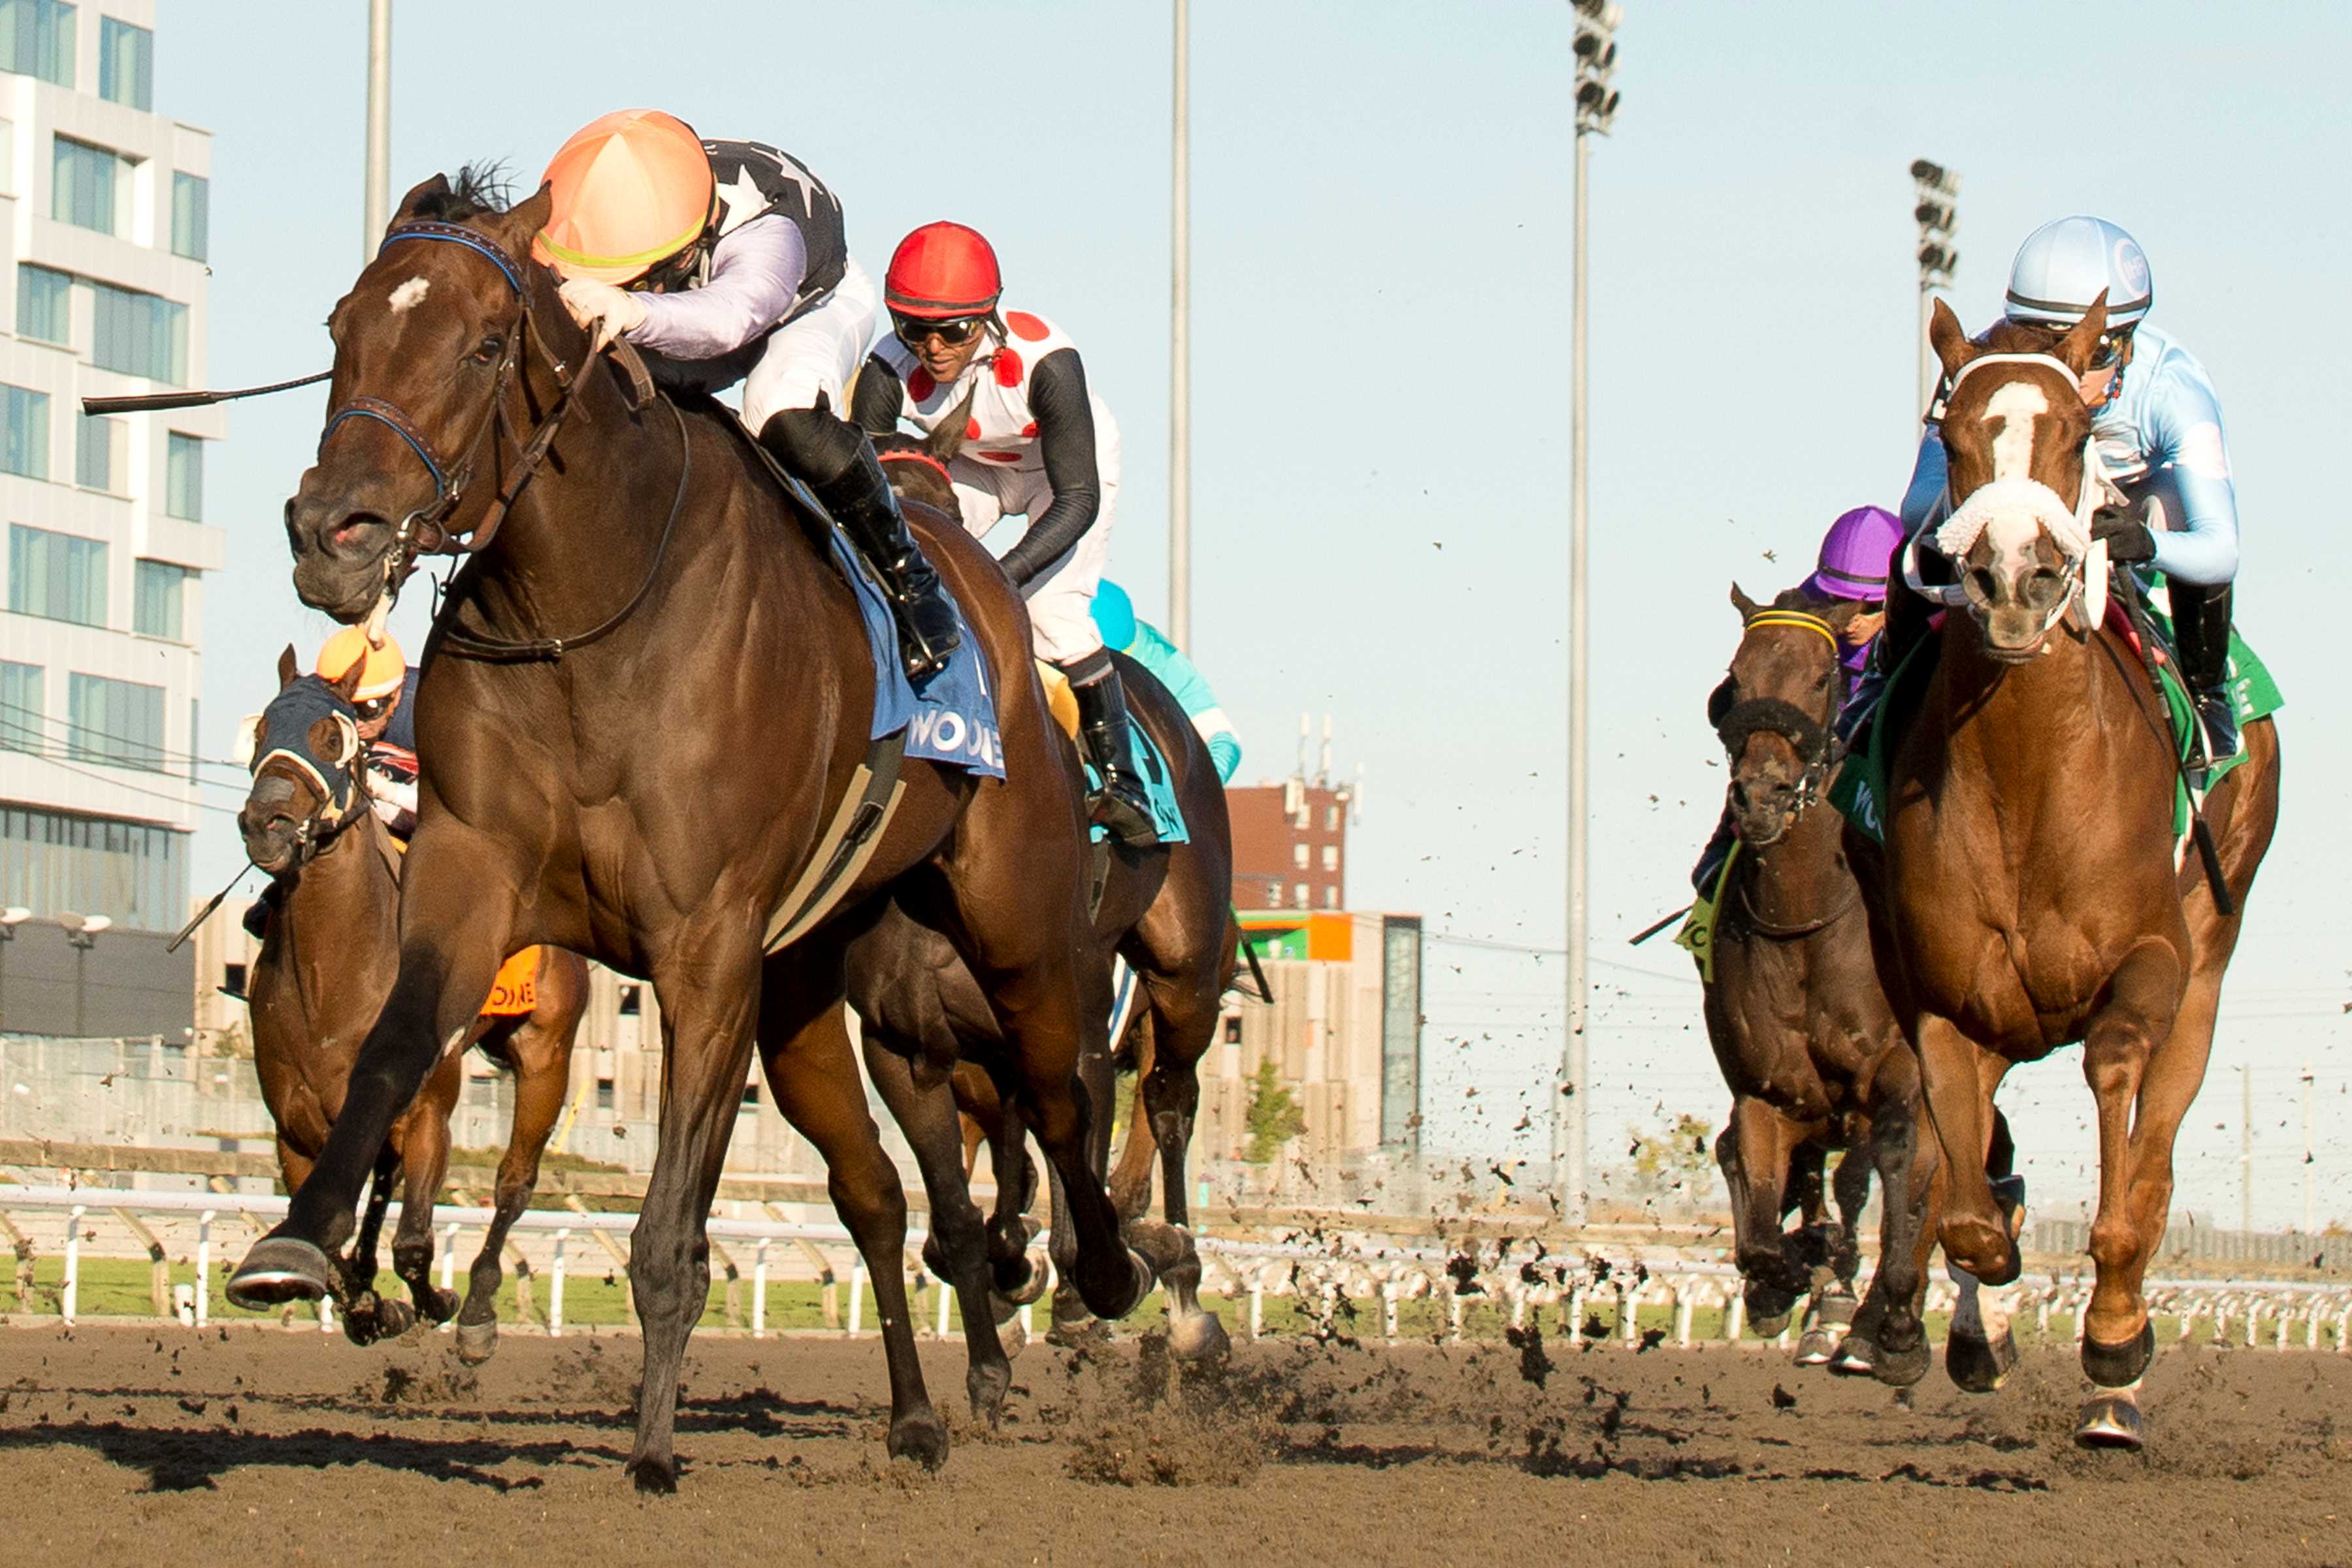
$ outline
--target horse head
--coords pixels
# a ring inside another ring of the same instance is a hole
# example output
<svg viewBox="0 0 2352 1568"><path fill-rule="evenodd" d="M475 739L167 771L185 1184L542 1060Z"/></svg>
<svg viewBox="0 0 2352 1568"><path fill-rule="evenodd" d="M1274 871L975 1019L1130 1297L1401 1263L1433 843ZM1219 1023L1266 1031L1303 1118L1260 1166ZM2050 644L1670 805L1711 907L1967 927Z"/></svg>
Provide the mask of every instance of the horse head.
<svg viewBox="0 0 2352 1568"><path fill-rule="evenodd" d="M1936 304L1929 339L1944 368L1947 389L1939 428L1948 460L1948 518L1934 531L1933 542L1959 574L1958 587L1941 595L1948 605L1966 608L1979 626L1987 655L2000 663L2023 663L2046 649L2049 634L2077 597L2092 552L2089 519L2097 496L2091 451L2092 416L2079 391L2105 329L2106 307L2104 293L2079 324L2052 341L2050 331L2002 321L1972 342L1941 300Z"/></svg>
<svg viewBox="0 0 2352 1568"><path fill-rule="evenodd" d="M1731 773L1729 801L1738 835L1751 848L1765 848L1781 838L1821 794L1833 758L1830 724L1845 695L1840 637L1863 608L1856 601L1815 601L1797 588L1782 593L1769 605L1759 605L1734 584L1729 599L1741 616L1743 635L1727 673L1708 700L1708 718L1724 745Z"/></svg>
<svg viewBox="0 0 2352 1568"><path fill-rule="evenodd" d="M316 458L284 510L301 602L347 623L359 621L406 578L420 550L449 548L488 508L467 485L479 469L506 470L499 433L516 382L528 382L527 337L562 383L562 363L584 353L584 338L560 305L551 273L530 259L530 247L552 205L545 189L510 210L499 210L485 179L467 170L454 187L438 174L406 195L381 247L327 320L335 351L328 416ZM520 393L526 405L548 400L528 384Z"/></svg>
<svg viewBox="0 0 2352 1568"><path fill-rule="evenodd" d="M273 877L301 867L362 806L362 751L353 699L364 663L359 659L336 681L300 674L290 646L281 655L278 670L282 689L260 717L254 731L251 788L236 819L251 863Z"/></svg>
<svg viewBox="0 0 2352 1568"><path fill-rule="evenodd" d="M961 520L961 510L948 464L965 442L970 416L978 391L977 385L932 432L923 438L903 434L887 434L873 437L875 447L900 502L930 508L950 521Z"/></svg>

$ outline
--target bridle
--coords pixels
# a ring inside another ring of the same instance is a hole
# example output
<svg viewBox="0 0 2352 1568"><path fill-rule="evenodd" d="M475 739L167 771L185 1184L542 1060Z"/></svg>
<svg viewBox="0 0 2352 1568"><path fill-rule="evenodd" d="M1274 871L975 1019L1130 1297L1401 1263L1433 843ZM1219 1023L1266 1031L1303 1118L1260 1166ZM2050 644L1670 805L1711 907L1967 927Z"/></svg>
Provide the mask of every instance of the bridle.
<svg viewBox="0 0 2352 1568"><path fill-rule="evenodd" d="M1730 682L1728 678L1710 704L1708 716L1728 757L1735 766L1749 738L1759 732L1780 735L1795 751L1804 768L1797 787L1796 810L1800 815L1818 801L1843 750L1832 731L1838 700L1833 697L1828 712L1818 718L1780 698L1753 698L1727 702ZM1748 616L1743 625L1743 637L1758 628L1791 627L1821 635L1830 646L1833 669L1841 648L1836 630L1824 618L1800 610L1767 608Z"/></svg>
<svg viewBox="0 0 2352 1568"><path fill-rule="evenodd" d="M1789 742L1803 764L1791 816L1800 817L1822 800L1829 777L1844 756L1844 747L1834 736L1832 721L1843 695L1843 682L1832 682L1829 711L1818 719L1780 698L1759 698L1710 705L1709 716L1734 767L1748 739L1759 731L1777 734ZM1735 882L1742 923L1755 933L1771 940L1790 940L1821 931L1847 914L1859 898L1858 889L1849 886L1847 898L1827 915L1790 925L1768 921L1756 910L1744 882ZM1835 628L1821 616L1794 609L1767 608L1747 617L1742 635L1759 628L1788 627L1820 635L1830 646L1833 669L1837 668L1841 647Z"/></svg>
<svg viewBox="0 0 2352 1568"><path fill-rule="evenodd" d="M384 556L384 593L388 600L411 574L420 554L477 555L488 549L524 489L546 459L600 356L593 348L568 366L536 329L523 268L490 237L458 224L416 220L387 232L378 254L399 243L417 241L454 243L490 261L507 284L519 305L515 321L507 330L486 410L454 463L445 458L416 422L394 403L371 395L356 395L330 412L319 440L320 454L335 431L352 419L371 420L390 428L425 466L434 483L434 500L406 514L394 529L394 543ZM456 626L454 599L436 616L440 647L461 657L502 663L560 659L565 652L599 640L618 627L646 599L661 569L689 487L691 446L682 416L673 403L669 407L678 431L681 457L677 490L646 574L635 595L617 611L588 632L571 637L509 640L475 637ZM525 436L508 417L508 395L529 344L559 388L549 409ZM465 527L450 526L476 476L477 462L500 435L518 449L515 463L479 520ZM639 386L638 406L651 398L651 386L634 361L630 366Z"/></svg>
<svg viewBox="0 0 2352 1568"><path fill-rule="evenodd" d="M363 776L365 744L359 736L356 719L346 703L336 701L325 715L334 719L342 753L331 759L311 756L307 744L311 722L292 725L301 739L298 745L274 744L254 759L250 771L256 781L276 763L315 785L321 805L294 825L292 860L281 876L306 866L367 807ZM318 685L324 690L325 683L311 676Z"/></svg>
<svg viewBox="0 0 2352 1568"><path fill-rule="evenodd" d="M2111 489L2098 457L2095 435L2088 435L2082 445L2080 482L2071 503L2037 479L2021 477L1992 480L1962 497L1956 493L1948 470L1939 508L1941 520L1912 535L1901 552L1905 584L1912 592L1948 608L1978 609L1967 582L1932 585L1922 579L1916 558L1921 539L1932 531L1934 549L1956 564L1972 549L1996 510L2028 510L2062 547L2062 589L2035 635L2043 637L2079 603L2086 628L2105 604L2108 564L2104 542L2093 538L2093 514ZM1930 411L1930 418L1939 420L1950 398L1969 375L1990 364L2028 364L2053 370L2073 388L2081 377L2063 361L2044 352L1985 353L1961 366L1943 389Z"/></svg>

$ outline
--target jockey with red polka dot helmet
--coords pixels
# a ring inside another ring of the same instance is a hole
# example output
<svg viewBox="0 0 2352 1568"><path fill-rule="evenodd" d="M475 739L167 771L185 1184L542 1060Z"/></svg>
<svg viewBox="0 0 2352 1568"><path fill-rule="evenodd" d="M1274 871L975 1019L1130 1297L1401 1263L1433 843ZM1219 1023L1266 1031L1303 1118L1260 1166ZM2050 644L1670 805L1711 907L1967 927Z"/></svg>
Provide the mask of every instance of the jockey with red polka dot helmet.
<svg viewBox="0 0 2352 1568"><path fill-rule="evenodd" d="M1008 514L1027 519L1024 535L999 562L1028 604L1037 655L1066 672L1079 702L1085 748L1102 782L1089 805L1094 818L1130 846L1158 841L1135 763L1124 692L1090 609L1107 562L1119 480L1119 437L1110 412L1090 390L1078 350L1068 336L1045 318L1023 310L999 310L1003 280L994 249L982 234L961 224L936 221L908 233L894 252L883 291L894 331L877 346L858 378L851 407L856 423L876 436L898 430L902 419L930 436L955 421L943 444L967 530L983 536Z"/></svg>
<svg viewBox="0 0 2352 1568"><path fill-rule="evenodd" d="M940 668L961 640L955 615L907 528L870 441L845 416L848 390L877 326L877 302L872 279L847 250L840 200L797 159L761 142L703 139L678 119L656 110L625 110L599 117L562 144L543 176L553 208L532 254L561 275L563 304L600 342L621 337L640 350L656 379L674 390L713 394L740 381L743 423L787 470L804 482L876 571L893 604L907 674L918 678Z"/></svg>

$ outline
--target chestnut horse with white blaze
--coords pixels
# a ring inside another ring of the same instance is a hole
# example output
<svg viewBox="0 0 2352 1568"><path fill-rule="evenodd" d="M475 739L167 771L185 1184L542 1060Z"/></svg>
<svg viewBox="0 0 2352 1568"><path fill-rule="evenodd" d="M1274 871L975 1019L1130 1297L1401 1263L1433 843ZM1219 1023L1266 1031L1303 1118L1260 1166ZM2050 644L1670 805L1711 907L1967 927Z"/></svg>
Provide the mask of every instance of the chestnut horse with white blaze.
<svg viewBox="0 0 2352 1568"><path fill-rule="evenodd" d="M1887 992L1918 1054L1933 1127L1942 1244L1953 1262L1990 1285L2016 1278L2020 1252L1983 1172L1994 1094L2008 1068L2080 1041L2098 1125L2099 1196L2089 1245L2097 1275L2083 1332L2082 1363L2096 1388L2077 1428L2082 1442L2137 1447L2144 1439L2136 1388L2155 1345L2142 1279L2163 1235L2173 1192L2173 1143L2206 1068L2223 974L2237 939L2244 900L2276 826L2281 754L2273 722L2245 727L2246 759L2202 801L2229 900L2219 905L2205 868L2174 834L2179 756L2162 698L2126 637L2094 621L2105 561L2087 523L2095 500L2092 417L2078 392L2105 326L2105 297L2064 335L2002 322L1973 343L1939 301L1930 334L1949 385L1942 423L1954 514L1937 537L1955 568L1930 678L1888 734L1883 873L1872 891ZM1926 599L1897 590L1891 614L1926 617ZM1925 1269L1925 1251L1881 1268Z"/></svg>

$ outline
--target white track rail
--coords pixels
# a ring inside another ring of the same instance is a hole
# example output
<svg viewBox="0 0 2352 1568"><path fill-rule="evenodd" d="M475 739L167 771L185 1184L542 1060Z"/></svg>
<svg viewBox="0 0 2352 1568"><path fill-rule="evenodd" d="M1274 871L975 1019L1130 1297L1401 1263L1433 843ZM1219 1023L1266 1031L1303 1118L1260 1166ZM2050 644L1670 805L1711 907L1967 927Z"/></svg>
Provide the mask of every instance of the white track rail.
<svg viewBox="0 0 2352 1568"><path fill-rule="evenodd" d="M1358 1302L1377 1310L1378 1324L1346 1330L1360 1340L1398 1341L1402 1304L1423 1299L1441 1304L1447 1337L1458 1338L1473 1304L1490 1304L1516 1328L1552 1311L1557 1332L1570 1345L1581 1345L1594 1309L1613 1308L1612 1344L1642 1347L1641 1310L1664 1308L1668 1342L1691 1347L1697 1310L1720 1308L1722 1342L1739 1342L1746 1330L1740 1279L1733 1265L1682 1248L1622 1247L1547 1258L1525 1243L1505 1252L1489 1244L1465 1256L1429 1247L1400 1247L1342 1237L1316 1247L1202 1237L1203 1290L1248 1300L1248 1333L1264 1333L1266 1300L1291 1297L1319 1331L1337 1332L1356 1317ZM2180 1279L2148 1282L2150 1310L2187 1337L2206 1322L2213 1340L2352 1354L2352 1283ZM89 1216L114 1214L196 1218L195 1285L184 1322L207 1323L215 1221L237 1216L257 1225L284 1217L289 1200L273 1194L184 1193L0 1184L0 1210L64 1215L62 1317L76 1318L81 1242ZM763 1335L772 1247L793 1243L811 1252L851 1252L848 1335L862 1333L865 1268L845 1229L836 1223L713 1217L708 1234L754 1249L751 1331ZM568 1240L577 1234L611 1240L635 1228L635 1214L526 1210L512 1231L552 1239L547 1331L561 1336ZM2011 1315L2031 1313L2045 1333L2053 1316L2070 1319L2078 1340L2091 1288L2084 1279L2028 1275L2010 1289ZM461 1236L489 1225L490 1209L444 1205L434 1211L441 1283L453 1284ZM1954 1307L1958 1288L1939 1276L1929 1283L1927 1310L1945 1313ZM950 1292L940 1289L937 1332L947 1333ZM921 1231L909 1231L909 1257L924 1243Z"/></svg>

